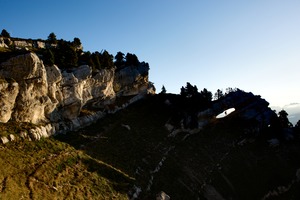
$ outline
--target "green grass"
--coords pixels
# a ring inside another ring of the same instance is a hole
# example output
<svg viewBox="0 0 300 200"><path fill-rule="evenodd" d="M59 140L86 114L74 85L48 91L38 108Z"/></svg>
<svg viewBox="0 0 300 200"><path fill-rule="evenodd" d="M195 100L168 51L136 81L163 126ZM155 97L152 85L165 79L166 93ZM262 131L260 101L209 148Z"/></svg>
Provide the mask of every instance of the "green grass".
<svg viewBox="0 0 300 200"><path fill-rule="evenodd" d="M0 188L1 199L94 199L128 199L127 193L132 183L133 179L121 171L101 161L91 157L65 143L56 140L52 138L48 138L40 141L32 142L26 142L10 143L1 147L0 152L0 184Z"/></svg>
<svg viewBox="0 0 300 200"><path fill-rule="evenodd" d="M9 52L11 52L11 49L3 47L0 47L0 53Z"/></svg>
<svg viewBox="0 0 300 200"><path fill-rule="evenodd" d="M37 126L31 123L25 122L18 122L10 121L6 123L0 123L0 136L7 136L11 134L16 135L17 135L22 131L27 132L27 134L29 130L36 127Z"/></svg>

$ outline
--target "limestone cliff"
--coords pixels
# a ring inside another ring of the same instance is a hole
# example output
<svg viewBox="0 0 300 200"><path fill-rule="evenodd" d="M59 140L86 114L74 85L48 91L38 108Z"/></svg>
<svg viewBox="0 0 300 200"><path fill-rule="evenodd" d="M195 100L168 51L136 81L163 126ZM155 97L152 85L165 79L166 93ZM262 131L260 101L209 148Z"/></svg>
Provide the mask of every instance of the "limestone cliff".
<svg viewBox="0 0 300 200"><path fill-rule="evenodd" d="M149 67L147 63L142 62L137 66L129 66L118 71L117 71L114 83L114 89L117 93L119 95L129 96L130 95L135 95L143 91L147 90L149 86L148 79L148 75Z"/></svg>
<svg viewBox="0 0 300 200"><path fill-rule="evenodd" d="M13 81L11 82L6 81L5 79L1 79L0 86L0 121L6 123L11 117L14 106L18 92L19 92L19 87L18 83Z"/></svg>
<svg viewBox="0 0 300 200"><path fill-rule="evenodd" d="M127 95L136 95L147 91L149 86L148 79L148 68L139 67L135 69L131 66L115 73L115 68L98 70L95 74L88 65L84 65L65 71L61 71L56 65L50 66L45 66L42 60L34 53L27 53L27 54L16 56L0 64L0 77L2 77L0 85L1 96L0 97L0 122L6 122L10 120L21 122L30 122L34 124L41 124L57 122L64 120L72 120L78 117L82 108L85 106L96 108L103 108L105 105L113 103L116 97L116 92L118 92L118 96Z"/></svg>
<svg viewBox="0 0 300 200"><path fill-rule="evenodd" d="M52 44L45 40L40 39L36 40L29 39L17 38L10 37L10 38L0 36L0 47L5 48L9 48L9 46L13 46L17 49L25 49L23 48L32 49L36 48L43 49L44 49L48 47L55 47L56 45L57 44ZM84 48L80 45L78 49L80 49Z"/></svg>

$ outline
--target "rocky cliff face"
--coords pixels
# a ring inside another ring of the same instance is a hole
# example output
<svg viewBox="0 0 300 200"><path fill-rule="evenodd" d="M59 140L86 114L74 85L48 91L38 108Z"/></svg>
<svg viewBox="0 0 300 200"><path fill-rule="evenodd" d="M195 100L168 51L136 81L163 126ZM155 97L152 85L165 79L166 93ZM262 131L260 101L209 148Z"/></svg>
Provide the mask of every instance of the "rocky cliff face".
<svg viewBox="0 0 300 200"><path fill-rule="evenodd" d="M259 133L262 128L270 125L272 119L276 118L276 113L268 107L269 103L264 99L262 99L259 95L255 95L250 92L245 92L241 90L237 90L226 95L218 100L209 103L206 108L202 108L197 110L199 99L192 100L189 98L180 101L174 97L168 95L165 103L171 107L179 108L172 117L166 125L167 129L175 134L183 130L189 132L190 130L195 131L200 130L210 123L216 122L219 115L222 114L222 118L238 118L238 120L251 121L251 123L248 123L252 130L250 131L254 132ZM231 113L226 112L227 109L232 109L235 110ZM189 104L189 107L184 106Z"/></svg>
<svg viewBox="0 0 300 200"><path fill-rule="evenodd" d="M5 39L2 37L0 37L0 47L3 48L8 48L7 44L5 44Z"/></svg>
<svg viewBox="0 0 300 200"><path fill-rule="evenodd" d="M0 111L0 121L5 123L10 120L21 122L30 122L34 124L42 124L56 122L63 120L72 120L79 116L81 109L85 106L91 106L95 108L100 108L107 104L111 104L116 99L116 87L119 96L125 95L136 95L143 92L146 92L149 86L148 79L148 69L141 67L144 71L129 67L115 73L115 69L102 69L94 74L88 65L83 65L67 71L62 71L56 66L45 66L40 58L34 53L28 53L28 54L16 56L1 64L0 73L1 80L0 87L1 94L0 101L1 106Z"/></svg>
<svg viewBox="0 0 300 200"><path fill-rule="evenodd" d="M269 104L266 100L261 98L261 96L257 95L252 94L254 93L249 92L245 92L241 90L237 90L237 91L229 93L226 97L221 99L213 104L212 109L215 114L218 114L223 111L230 108L234 108L235 110L232 115L237 115L242 118L246 120L254 120L263 126L264 125L269 125L273 117L277 114L273 112L271 108L268 108Z"/></svg>
<svg viewBox="0 0 300 200"><path fill-rule="evenodd" d="M140 63L137 67L135 66L130 66L117 71L114 83L114 89L117 93L117 95L124 96L136 95L137 94L148 89L149 86L148 81L148 76L149 66L145 63Z"/></svg>
<svg viewBox="0 0 300 200"><path fill-rule="evenodd" d="M1 79L0 88L0 94L1 92L0 101L0 109L1 107L0 114L0 121L3 122L7 122L11 117L14 106L18 92L19 92L19 87L18 83L13 81L9 82L4 79Z"/></svg>
<svg viewBox="0 0 300 200"><path fill-rule="evenodd" d="M14 38L10 37L11 38L1 37L0 35L0 47L5 48L9 48L9 46L13 46L19 49L28 48L26 49L39 48L44 49L48 47L54 47L57 45L55 44L50 44L48 41L39 39L40 40L35 40L18 38ZM80 46L79 45L78 49L82 49L84 47Z"/></svg>

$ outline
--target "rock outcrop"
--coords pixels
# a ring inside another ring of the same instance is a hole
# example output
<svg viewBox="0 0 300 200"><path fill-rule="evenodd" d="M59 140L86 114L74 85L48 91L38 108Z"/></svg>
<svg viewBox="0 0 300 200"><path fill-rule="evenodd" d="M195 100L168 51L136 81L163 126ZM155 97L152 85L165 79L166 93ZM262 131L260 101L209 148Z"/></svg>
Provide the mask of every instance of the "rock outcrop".
<svg viewBox="0 0 300 200"><path fill-rule="evenodd" d="M3 48L8 48L7 44L5 43L5 39L2 37L0 37L0 47Z"/></svg>
<svg viewBox="0 0 300 200"><path fill-rule="evenodd" d="M19 92L19 87L18 83L10 79L10 81L8 81L4 79L0 79L0 122L2 122L6 123L11 117L14 106L15 106L16 98Z"/></svg>
<svg viewBox="0 0 300 200"><path fill-rule="evenodd" d="M142 62L137 66L130 66L117 71L114 83L114 89L116 92L118 96L125 96L136 95L142 91L144 91L148 89L149 85L148 79L148 75L149 67L147 63Z"/></svg>
<svg viewBox="0 0 300 200"><path fill-rule="evenodd" d="M14 46L14 48L19 49L31 49L35 48L44 49L48 47L54 47L57 45L49 43L47 40L37 39L39 40L26 39L9 37L9 38L0 36L0 47L5 48L9 48L9 46ZM82 50L82 46L81 45L77 48Z"/></svg>
<svg viewBox="0 0 300 200"><path fill-rule="evenodd" d="M51 99L48 96L48 87L46 71L42 61L38 57L36 54L30 53L29 54L17 56L12 58L8 61L1 64L1 69L0 73L3 78L15 80L19 86L19 91L15 102L14 109L13 113L11 118L16 121L25 122L29 122L37 124L43 122L47 121L45 115L48 115L47 111L49 112L53 111Z"/></svg>
<svg viewBox="0 0 300 200"><path fill-rule="evenodd" d="M0 64L0 77L2 77L0 84L0 89L1 93L0 100L1 107L0 112L0 122L6 122L9 120L20 122L29 122L37 125L44 124L55 123L68 120L76 120L78 117L83 107L103 108L108 104L112 104L116 97L116 92L118 92L118 96L129 95L137 95L146 93L149 86L148 79L148 68L142 65L136 68L131 66L115 73L115 68L98 70L95 74L88 65L84 65L65 71L61 71L56 65L50 66L45 66L42 60L34 53L27 53L27 54L16 56ZM114 90L117 86L117 91Z"/></svg>
<svg viewBox="0 0 300 200"><path fill-rule="evenodd" d="M214 104L213 108L214 112L220 113L221 112L227 109L231 108L235 108L235 111L232 113L238 113L240 117L244 118L245 119L253 119L261 123L268 124L270 123L270 119L274 116L275 113L269 108L269 104L266 100L261 98L261 96L257 95L252 94L254 93L249 92L245 92L241 90L237 90L237 91L229 93L229 94L224 97L226 98L221 99Z"/></svg>
<svg viewBox="0 0 300 200"><path fill-rule="evenodd" d="M181 102L181 104L186 105L190 103L192 108L194 108L189 110L190 111L179 109L176 113L165 125L171 136L175 135L179 132L187 132L191 134L209 124L221 120L217 117L222 113L226 113L223 118L236 117L240 120L249 121L249 125L251 126L251 130L248 131L254 133L259 133L262 129L270 125L273 119L277 117L275 112L268 107L269 103L264 99L262 99L259 95L255 95L250 92L245 92L241 90L237 90L230 93L218 100L214 101L210 103L205 110L201 109L194 109L198 105L198 101L193 102L189 101ZM171 98L164 102L166 105L176 107L176 100ZM234 110L232 113L226 112L228 110ZM177 105L177 107L184 107L181 105Z"/></svg>

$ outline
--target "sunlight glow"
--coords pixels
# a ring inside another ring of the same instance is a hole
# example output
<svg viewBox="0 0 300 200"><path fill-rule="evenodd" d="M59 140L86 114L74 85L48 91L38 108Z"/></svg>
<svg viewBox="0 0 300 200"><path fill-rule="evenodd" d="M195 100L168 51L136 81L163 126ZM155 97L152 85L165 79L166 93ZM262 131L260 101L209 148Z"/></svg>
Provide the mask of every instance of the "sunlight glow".
<svg viewBox="0 0 300 200"><path fill-rule="evenodd" d="M217 119L222 118L223 118L227 116L231 113L235 111L235 108L230 108L226 110L216 116L216 118L219 118Z"/></svg>

